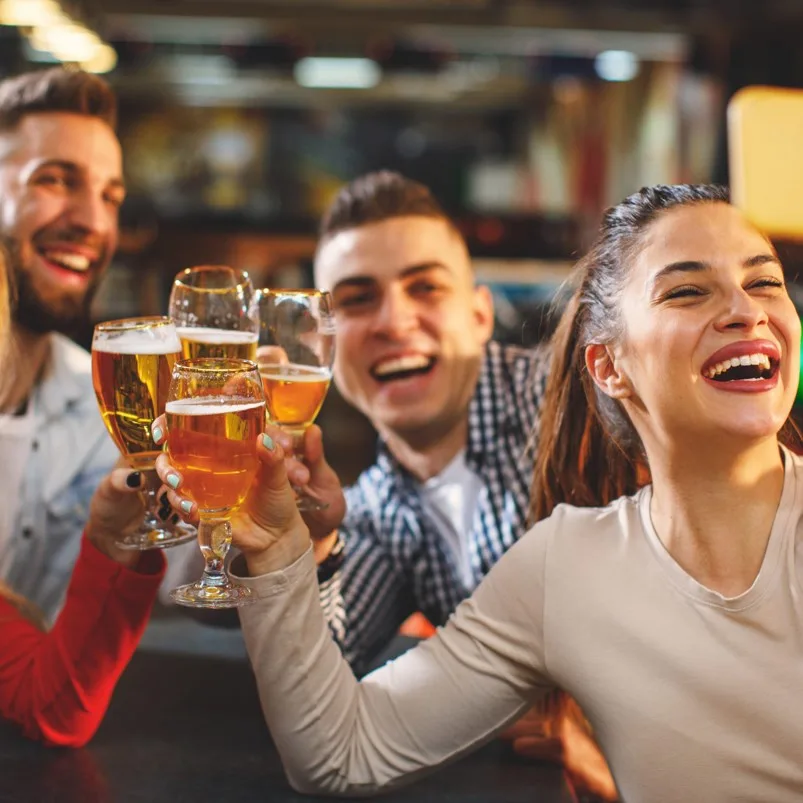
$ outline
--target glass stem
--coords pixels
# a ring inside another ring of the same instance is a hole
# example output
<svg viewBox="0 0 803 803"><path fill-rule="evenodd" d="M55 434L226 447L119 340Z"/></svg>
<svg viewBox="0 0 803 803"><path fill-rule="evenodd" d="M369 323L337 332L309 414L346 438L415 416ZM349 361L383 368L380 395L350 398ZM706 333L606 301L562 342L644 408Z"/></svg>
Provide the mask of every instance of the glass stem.
<svg viewBox="0 0 803 803"><path fill-rule="evenodd" d="M198 539L200 548L205 561L205 566L201 584L207 586L221 586L227 584L228 580L224 565L225 558L230 548L232 537L232 531L230 522L228 518L201 518L198 529Z"/></svg>
<svg viewBox="0 0 803 803"><path fill-rule="evenodd" d="M157 512L158 505L157 500L157 493L162 484L155 469L151 469L142 471L144 481L141 493L145 507L144 523L147 527L157 530L165 526L158 517Z"/></svg>

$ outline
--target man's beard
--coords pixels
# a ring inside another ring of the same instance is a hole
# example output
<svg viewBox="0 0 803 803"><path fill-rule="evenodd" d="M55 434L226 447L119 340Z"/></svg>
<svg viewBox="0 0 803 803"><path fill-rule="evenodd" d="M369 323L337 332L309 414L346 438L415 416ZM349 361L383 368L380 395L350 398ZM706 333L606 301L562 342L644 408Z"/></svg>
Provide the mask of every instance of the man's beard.
<svg viewBox="0 0 803 803"><path fill-rule="evenodd" d="M90 307L98 286L98 276L92 280L83 296L75 297L64 295L55 303L42 299L35 286L30 273L23 268L21 252L16 241L4 236L3 241L8 261L9 282L13 298L12 317L15 323L35 333L59 332L70 336L85 327L90 322Z"/></svg>

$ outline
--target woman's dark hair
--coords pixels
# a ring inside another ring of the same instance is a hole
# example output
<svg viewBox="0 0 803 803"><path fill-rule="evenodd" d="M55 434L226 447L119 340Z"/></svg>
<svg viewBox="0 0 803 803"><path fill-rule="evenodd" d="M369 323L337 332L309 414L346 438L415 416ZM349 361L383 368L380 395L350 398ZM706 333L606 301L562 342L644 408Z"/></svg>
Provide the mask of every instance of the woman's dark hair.
<svg viewBox="0 0 803 803"><path fill-rule="evenodd" d="M613 343L622 333L621 299L630 265L646 228L664 212L676 207L707 203L730 203L727 188L714 185L658 185L641 189L605 212L596 241L577 267L577 286L552 339L552 366L540 422L540 437L531 497L531 518L536 521L550 515L556 505L565 502L581 506L603 506L620 496L634 493L650 476L638 435L619 403L599 390L585 368L585 348L592 343ZM788 421L779 437L792 447L801 440L792 422Z"/></svg>

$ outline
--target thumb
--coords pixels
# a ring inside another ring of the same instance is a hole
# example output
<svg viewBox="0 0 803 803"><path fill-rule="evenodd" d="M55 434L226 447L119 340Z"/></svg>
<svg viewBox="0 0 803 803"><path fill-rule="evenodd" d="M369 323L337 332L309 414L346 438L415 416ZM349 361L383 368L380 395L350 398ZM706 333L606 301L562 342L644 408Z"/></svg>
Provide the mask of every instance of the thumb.
<svg viewBox="0 0 803 803"><path fill-rule="evenodd" d="M95 495L98 500L106 503L113 504L120 502L124 497L132 495L143 488L145 484L145 478L141 472L127 468L116 468L103 478L96 489Z"/></svg>

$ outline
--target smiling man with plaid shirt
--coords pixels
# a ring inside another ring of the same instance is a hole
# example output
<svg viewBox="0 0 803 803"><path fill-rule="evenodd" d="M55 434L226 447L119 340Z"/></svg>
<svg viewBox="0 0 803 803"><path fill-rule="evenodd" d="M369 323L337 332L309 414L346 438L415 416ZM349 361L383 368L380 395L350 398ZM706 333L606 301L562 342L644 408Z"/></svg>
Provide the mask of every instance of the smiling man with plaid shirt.
<svg viewBox="0 0 803 803"><path fill-rule="evenodd" d="M355 671L361 674L391 641L408 615L420 610L435 625L441 624L526 529L533 464L532 446L549 363L547 348L523 349L492 342L493 307L489 289L476 285L465 240L425 186L388 171L364 175L340 191L323 220L315 264L316 284L333 294L337 324L335 379L341 394L370 419L380 435L376 462L346 491L347 513L340 523L338 505L308 521L315 537L322 602L335 637ZM314 456L311 463L313 489L319 482Z"/></svg>

